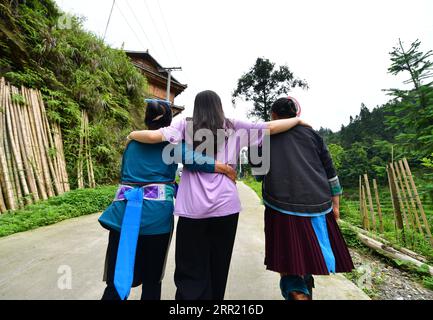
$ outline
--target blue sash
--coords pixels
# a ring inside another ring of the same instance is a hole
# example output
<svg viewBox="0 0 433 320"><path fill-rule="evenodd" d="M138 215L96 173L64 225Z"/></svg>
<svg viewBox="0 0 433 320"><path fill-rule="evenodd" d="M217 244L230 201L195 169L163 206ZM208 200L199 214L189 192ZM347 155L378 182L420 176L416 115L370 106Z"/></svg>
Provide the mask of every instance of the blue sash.
<svg viewBox="0 0 433 320"><path fill-rule="evenodd" d="M121 299L125 300L129 295L133 280L135 260L136 250L139 233L141 216L143 201L143 188L136 188L128 190L124 193L127 203L122 224L114 277L114 285Z"/></svg>

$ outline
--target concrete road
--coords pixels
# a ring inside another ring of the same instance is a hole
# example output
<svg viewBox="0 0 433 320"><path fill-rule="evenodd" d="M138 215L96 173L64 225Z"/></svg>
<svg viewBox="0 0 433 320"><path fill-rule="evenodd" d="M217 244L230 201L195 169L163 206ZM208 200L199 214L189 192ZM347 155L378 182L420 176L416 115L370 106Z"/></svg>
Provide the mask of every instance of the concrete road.
<svg viewBox="0 0 433 320"><path fill-rule="evenodd" d="M97 220L99 213L62 222L54 225L0 239L0 299L99 299L104 289L102 279L108 232L99 226ZM264 254L263 209L257 196L252 190L242 183L237 183L243 205L243 212L241 213L226 294L226 299L282 299L279 289L279 275L266 271L263 264ZM350 300L365 300L369 298L351 282L340 275L325 277L316 277L315 299ZM174 264L174 245L171 245L166 273L163 285L163 299L170 300L174 298L175 288L173 280ZM139 299L140 288L132 289L131 299Z"/></svg>

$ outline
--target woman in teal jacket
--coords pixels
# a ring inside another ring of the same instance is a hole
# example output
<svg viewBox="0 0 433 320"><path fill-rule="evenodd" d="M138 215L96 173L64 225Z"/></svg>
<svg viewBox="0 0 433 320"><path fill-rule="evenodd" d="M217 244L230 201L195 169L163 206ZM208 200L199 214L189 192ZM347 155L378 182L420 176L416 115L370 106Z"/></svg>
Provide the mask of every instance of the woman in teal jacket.
<svg viewBox="0 0 433 320"><path fill-rule="evenodd" d="M173 213L174 207L174 199L176 191L175 178L178 166L177 162L165 163L162 156L164 149L170 143L166 142L153 145L130 141L123 155L121 171L121 182L113 202L103 213L99 219L100 224L110 231L106 259L105 273L104 278L107 284L102 300L127 299L131 287L142 285L142 291L141 300L158 300L161 296L161 282L174 223ZM212 158L208 158L187 150L184 143L181 147L182 161L189 170L213 173L217 172L229 175L234 179L236 174L231 167L218 163ZM145 123L148 128L154 130L170 125L172 118L172 114L169 103L159 100L147 100Z"/></svg>

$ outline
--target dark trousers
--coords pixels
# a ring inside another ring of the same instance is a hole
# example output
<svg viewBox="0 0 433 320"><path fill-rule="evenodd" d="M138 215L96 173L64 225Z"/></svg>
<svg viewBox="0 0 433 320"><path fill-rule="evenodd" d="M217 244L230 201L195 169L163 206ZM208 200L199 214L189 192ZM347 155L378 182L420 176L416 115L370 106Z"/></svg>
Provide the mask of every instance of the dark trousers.
<svg viewBox="0 0 433 320"><path fill-rule="evenodd" d="M192 219L180 217L177 224L176 245L176 266L174 278L177 289L176 294L176 300L223 300L225 292L228 274L236 232L239 214L234 214L225 217L221 217L205 219Z"/></svg>
<svg viewBox="0 0 433 320"><path fill-rule="evenodd" d="M171 233L159 235L149 235L139 236L137 246L134 270L134 278L132 286L135 287L142 284L142 291L141 300L161 300L161 283L164 271L166 259L171 237ZM106 265L106 280L107 286L103 295L102 300L121 300L114 286L114 276L117 257L117 253L120 237L120 233L111 229L109 236L109 241L107 250Z"/></svg>

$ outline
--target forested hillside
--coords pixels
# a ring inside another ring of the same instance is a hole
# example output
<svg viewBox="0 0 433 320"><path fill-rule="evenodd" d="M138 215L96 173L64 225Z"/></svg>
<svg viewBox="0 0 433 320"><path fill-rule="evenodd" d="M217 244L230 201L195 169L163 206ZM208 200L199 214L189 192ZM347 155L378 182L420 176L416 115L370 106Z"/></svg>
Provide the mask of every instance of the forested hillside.
<svg viewBox="0 0 433 320"><path fill-rule="evenodd" d="M90 141L96 181L98 184L109 183L117 178L120 156L124 146L124 136L134 127L140 126L143 115L143 102L147 86L145 77L137 71L123 51L110 48L97 36L84 30L80 18L64 15L52 0L19 0L9 1L1 0L0 5L0 75L15 86L24 86L41 90L46 104L49 119L60 123L64 138L65 154L71 185L76 187L76 168L78 156L81 110L86 110L90 120Z"/></svg>
<svg viewBox="0 0 433 320"><path fill-rule="evenodd" d="M341 127L341 131L334 133L329 129L321 128L320 132L328 144L345 187L357 187L359 174L367 173L372 177L377 178L383 185L387 185L386 165L392 161L406 157L415 170L417 178L421 181L423 194L429 194L433 200L433 76L431 71L433 64L430 60L432 55L432 51L422 52L420 41L416 41L406 48L400 41L390 54L391 60L389 72L395 75L401 73L408 79L402 86L410 86L409 90L396 89L386 90L390 96L390 100L387 104L377 107L370 111L366 105L362 104L359 115L350 118L349 124Z"/></svg>

